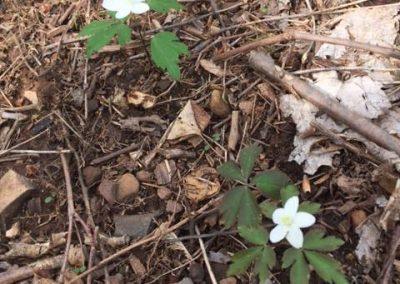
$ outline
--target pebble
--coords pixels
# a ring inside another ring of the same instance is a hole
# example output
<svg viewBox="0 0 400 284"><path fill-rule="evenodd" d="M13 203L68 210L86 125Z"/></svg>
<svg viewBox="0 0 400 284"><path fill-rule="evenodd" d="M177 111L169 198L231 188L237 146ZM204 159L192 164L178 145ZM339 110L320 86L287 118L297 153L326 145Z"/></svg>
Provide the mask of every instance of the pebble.
<svg viewBox="0 0 400 284"><path fill-rule="evenodd" d="M160 199L165 200L170 198L172 194L171 190L166 187L161 187L157 189L157 194Z"/></svg>
<svg viewBox="0 0 400 284"><path fill-rule="evenodd" d="M183 210L183 206L179 203L173 200L168 200L166 206L166 211L170 213L178 213L182 211Z"/></svg>
<svg viewBox="0 0 400 284"><path fill-rule="evenodd" d="M119 179L118 183L117 200L121 201L127 198L134 197L138 194L140 186L140 184L136 177L133 174L127 173L123 175Z"/></svg>
<svg viewBox="0 0 400 284"><path fill-rule="evenodd" d="M117 186L115 182L105 179L100 184L97 189L101 196L110 204L111 204L115 203L116 199L116 194Z"/></svg>
<svg viewBox="0 0 400 284"><path fill-rule="evenodd" d="M149 172L144 170L143 170L136 172L136 177L139 181L144 182L150 182L152 179L152 173Z"/></svg>
<svg viewBox="0 0 400 284"><path fill-rule="evenodd" d="M102 175L102 172L100 168L92 166L87 166L89 167L85 167L82 172L84 179L86 185L89 186L91 185L100 179Z"/></svg>

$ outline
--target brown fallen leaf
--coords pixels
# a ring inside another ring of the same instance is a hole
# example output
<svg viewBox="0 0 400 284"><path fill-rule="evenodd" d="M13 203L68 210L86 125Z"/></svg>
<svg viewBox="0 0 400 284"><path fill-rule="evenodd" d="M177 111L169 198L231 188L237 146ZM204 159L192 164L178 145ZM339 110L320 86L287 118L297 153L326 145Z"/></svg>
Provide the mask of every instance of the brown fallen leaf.
<svg viewBox="0 0 400 284"><path fill-rule="evenodd" d="M222 118L228 117L231 112L231 109L229 104L224 100L222 91L220 90L213 90L211 94L211 97L209 105L211 112L216 115Z"/></svg>
<svg viewBox="0 0 400 284"><path fill-rule="evenodd" d="M172 180L172 178L176 172L177 169L174 160L164 160L164 161L158 164L155 169L154 173L158 184L160 185L164 185L170 183Z"/></svg>
<svg viewBox="0 0 400 284"><path fill-rule="evenodd" d="M29 90L25 90L23 94L23 96L33 104L37 104L39 103L38 96L36 91Z"/></svg>
<svg viewBox="0 0 400 284"><path fill-rule="evenodd" d="M140 260L136 256L132 256L129 260L130 265L134 273L140 277L143 277L146 273L146 269Z"/></svg>
<svg viewBox="0 0 400 284"><path fill-rule="evenodd" d="M171 127L170 131L167 136L167 140L171 140L182 141L190 138L194 136L201 136L202 132L208 125L210 121L210 115L202 108L195 103L189 100L176 119L173 123Z"/></svg>
<svg viewBox="0 0 400 284"><path fill-rule="evenodd" d="M17 222L13 224L9 230L7 230L5 234L6 238L13 239L19 236L21 231L20 228L20 223L18 220Z"/></svg>
<svg viewBox="0 0 400 284"><path fill-rule="evenodd" d="M380 224L382 228L386 231L393 228L395 223L399 221L400 219L400 179L398 179L396 185L395 189L392 194L388 202L380 219Z"/></svg>
<svg viewBox="0 0 400 284"><path fill-rule="evenodd" d="M195 202L199 202L212 196L219 192L221 187L220 183L218 179L218 172L213 168L206 166L201 166L184 178L183 182L186 196L191 200Z"/></svg>
<svg viewBox="0 0 400 284"><path fill-rule="evenodd" d="M200 66L202 67L208 72L218 77L223 77L225 73L224 70L213 62L205 59L201 59L203 60L200 60Z"/></svg>
<svg viewBox="0 0 400 284"><path fill-rule="evenodd" d="M76 267L81 267L83 266L85 262L85 257L82 248L78 245L71 245L71 246L68 253L68 263L73 266Z"/></svg>
<svg viewBox="0 0 400 284"><path fill-rule="evenodd" d="M137 107L141 106L145 109L149 109L155 106L156 98L157 97L150 95L137 91L136 91L129 93L127 99L129 104L131 104Z"/></svg>
<svg viewBox="0 0 400 284"><path fill-rule="evenodd" d="M309 179L307 175L305 175L303 176L302 185L302 191L305 193L310 193L312 191L311 188L311 184Z"/></svg>
<svg viewBox="0 0 400 284"><path fill-rule="evenodd" d="M367 219L367 215L365 211L363 210L355 210L351 213L351 217L352 223L355 228L359 226L361 224Z"/></svg>
<svg viewBox="0 0 400 284"><path fill-rule="evenodd" d="M118 184L118 188L116 194L117 199L118 201L122 201L126 199L126 198L130 198L134 197L138 194L140 186L140 184L136 177L133 174L127 173L123 175L119 178Z"/></svg>

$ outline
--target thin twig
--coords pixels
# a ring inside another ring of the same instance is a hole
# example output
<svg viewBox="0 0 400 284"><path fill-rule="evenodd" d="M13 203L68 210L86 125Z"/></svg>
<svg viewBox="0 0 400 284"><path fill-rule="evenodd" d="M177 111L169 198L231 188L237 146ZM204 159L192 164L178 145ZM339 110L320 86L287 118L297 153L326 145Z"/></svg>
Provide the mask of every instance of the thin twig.
<svg viewBox="0 0 400 284"><path fill-rule="evenodd" d="M210 278L212 284L216 284L218 283L215 276L213 271L212 270L205 248L203 240L200 238L198 238L199 243L204 259ZM197 225L195 225L195 230L197 235L200 235L200 232Z"/></svg>

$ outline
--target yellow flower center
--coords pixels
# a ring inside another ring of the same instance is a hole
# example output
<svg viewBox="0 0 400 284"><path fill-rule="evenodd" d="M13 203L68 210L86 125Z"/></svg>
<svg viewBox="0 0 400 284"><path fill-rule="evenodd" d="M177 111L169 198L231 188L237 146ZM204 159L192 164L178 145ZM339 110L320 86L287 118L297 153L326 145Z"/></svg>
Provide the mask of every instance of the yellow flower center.
<svg viewBox="0 0 400 284"><path fill-rule="evenodd" d="M286 226L288 226L292 225L293 221L293 218L289 215L285 215L281 217L281 223Z"/></svg>

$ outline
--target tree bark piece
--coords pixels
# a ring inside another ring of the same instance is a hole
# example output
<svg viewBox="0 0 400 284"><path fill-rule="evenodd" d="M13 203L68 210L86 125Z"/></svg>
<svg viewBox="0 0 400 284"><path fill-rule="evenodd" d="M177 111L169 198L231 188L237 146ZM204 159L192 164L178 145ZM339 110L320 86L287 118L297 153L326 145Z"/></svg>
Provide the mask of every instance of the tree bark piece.
<svg viewBox="0 0 400 284"><path fill-rule="evenodd" d="M249 60L251 66L264 74L270 79L280 84L291 92L299 95L304 99L310 102L322 111L326 113L334 119L339 121L347 125L355 131L376 144L399 155L400 155L400 140L391 135L364 117L333 100L326 94L315 88L305 81L290 74L274 64L273 59L267 54L260 52L251 52Z"/></svg>

